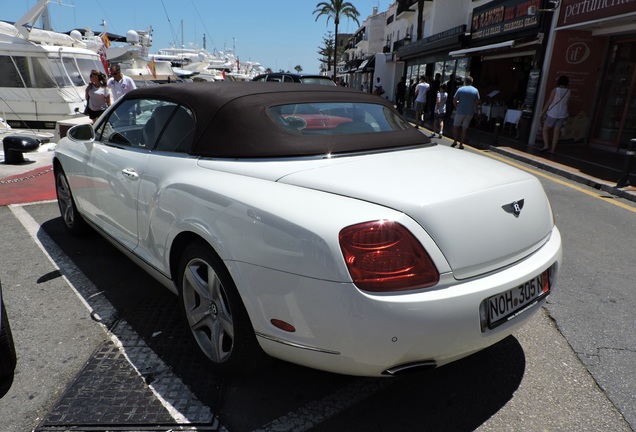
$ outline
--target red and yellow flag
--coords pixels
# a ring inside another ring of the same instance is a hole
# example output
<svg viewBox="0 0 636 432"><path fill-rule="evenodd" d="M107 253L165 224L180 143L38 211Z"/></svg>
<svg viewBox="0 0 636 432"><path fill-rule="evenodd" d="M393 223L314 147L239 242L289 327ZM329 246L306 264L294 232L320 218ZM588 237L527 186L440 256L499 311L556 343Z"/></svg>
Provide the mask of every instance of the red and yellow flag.
<svg viewBox="0 0 636 432"><path fill-rule="evenodd" d="M101 37L103 44L106 48L109 48L110 46L110 42L106 33L104 33Z"/></svg>
<svg viewBox="0 0 636 432"><path fill-rule="evenodd" d="M148 68L154 79L158 78L157 77L156 66L154 59L154 57L153 56L148 64Z"/></svg>
<svg viewBox="0 0 636 432"><path fill-rule="evenodd" d="M98 54L100 58L105 74L108 75L108 71L109 67L106 52L105 46L103 46L98 50Z"/></svg>

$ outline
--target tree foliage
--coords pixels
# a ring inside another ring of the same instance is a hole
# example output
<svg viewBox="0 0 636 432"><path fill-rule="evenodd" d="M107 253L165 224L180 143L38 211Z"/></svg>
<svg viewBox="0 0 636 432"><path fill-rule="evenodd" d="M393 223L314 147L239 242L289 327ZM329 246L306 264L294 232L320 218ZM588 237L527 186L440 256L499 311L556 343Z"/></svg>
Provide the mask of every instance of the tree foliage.
<svg viewBox="0 0 636 432"><path fill-rule="evenodd" d="M342 0L331 0L318 3L313 13L316 17L315 20L323 16L327 16L327 24L329 24L330 20L333 20L335 28L334 45L337 43L338 37L338 29L341 18L345 18L350 19L356 22L356 24L360 25L358 18L360 15L358 11L352 3ZM327 62L327 70L331 69L331 63ZM335 69L335 58L334 60L334 71Z"/></svg>
<svg viewBox="0 0 636 432"><path fill-rule="evenodd" d="M318 55L322 56L318 59L322 65L326 64L326 68L322 67L321 69L325 70L329 70L329 65L331 64L331 60L334 56L334 40L332 36L332 32L329 31L325 37L323 37L323 45L319 47ZM337 64L337 60L334 59L334 64Z"/></svg>

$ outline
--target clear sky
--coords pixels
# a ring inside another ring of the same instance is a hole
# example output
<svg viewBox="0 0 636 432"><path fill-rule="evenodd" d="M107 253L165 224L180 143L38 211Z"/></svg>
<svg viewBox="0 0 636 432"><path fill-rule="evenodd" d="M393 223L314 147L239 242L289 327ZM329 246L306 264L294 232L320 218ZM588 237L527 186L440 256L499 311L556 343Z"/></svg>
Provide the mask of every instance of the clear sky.
<svg viewBox="0 0 636 432"><path fill-rule="evenodd" d="M327 21L325 16L317 18L312 14L320 0L272 0L266 1L244 0L50 0L49 7L52 25L55 31L67 32L75 28L88 27L97 34L103 31L102 20L106 20L108 32L125 35L128 30L146 30L151 26L153 30L153 42L150 52L155 53L160 49L172 46L203 47L203 35L205 34L208 51L234 47L240 60L256 61L276 71L281 69L293 72L296 65L300 65L305 73L317 73L320 68L318 51L329 31L334 32L333 20ZM15 22L36 4L36 0L0 0L0 20ZM349 0L358 9L360 25L371 13L375 5L380 12L387 10L390 0ZM354 33L359 27L354 21L344 19L339 26L339 33Z"/></svg>

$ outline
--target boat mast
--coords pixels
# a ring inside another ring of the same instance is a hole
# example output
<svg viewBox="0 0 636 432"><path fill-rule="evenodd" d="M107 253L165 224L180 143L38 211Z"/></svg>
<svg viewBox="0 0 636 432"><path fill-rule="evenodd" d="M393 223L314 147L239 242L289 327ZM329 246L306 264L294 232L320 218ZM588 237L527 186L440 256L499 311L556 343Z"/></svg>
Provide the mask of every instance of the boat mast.
<svg viewBox="0 0 636 432"><path fill-rule="evenodd" d="M21 35L27 40L29 40L30 32L30 28L34 26L36 22L47 8L47 6L50 0L39 0L29 11L17 21L14 25ZM49 23L50 26L50 20Z"/></svg>
<svg viewBox="0 0 636 432"><path fill-rule="evenodd" d="M45 7L41 15L41 21L43 30L53 31L53 30L50 17L50 12L48 7Z"/></svg>

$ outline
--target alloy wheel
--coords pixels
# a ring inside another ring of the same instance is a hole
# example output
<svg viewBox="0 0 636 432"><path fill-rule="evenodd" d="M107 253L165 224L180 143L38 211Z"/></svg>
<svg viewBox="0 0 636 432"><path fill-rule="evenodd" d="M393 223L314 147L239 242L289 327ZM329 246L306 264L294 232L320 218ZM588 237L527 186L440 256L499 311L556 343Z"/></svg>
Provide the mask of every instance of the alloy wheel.
<svg viewBox="0 0 636 432"><path fill-rule="evenodd" d="M182 287L183 304L187 320L193 335L203 352L215 363L223 363L231 355L234 344L234 321L225 290L219 277L211 265L202 259L194 258L187 263L183 276Z"/></svg>
<svg viewBox="0 0 636 432"><path fill-rule="evenodd" d="M88 231L88 225L78 211L66 174L59 164L55 168L55 183L58 206L65 226L70 233L75 236L84 236Z"/></svg>

